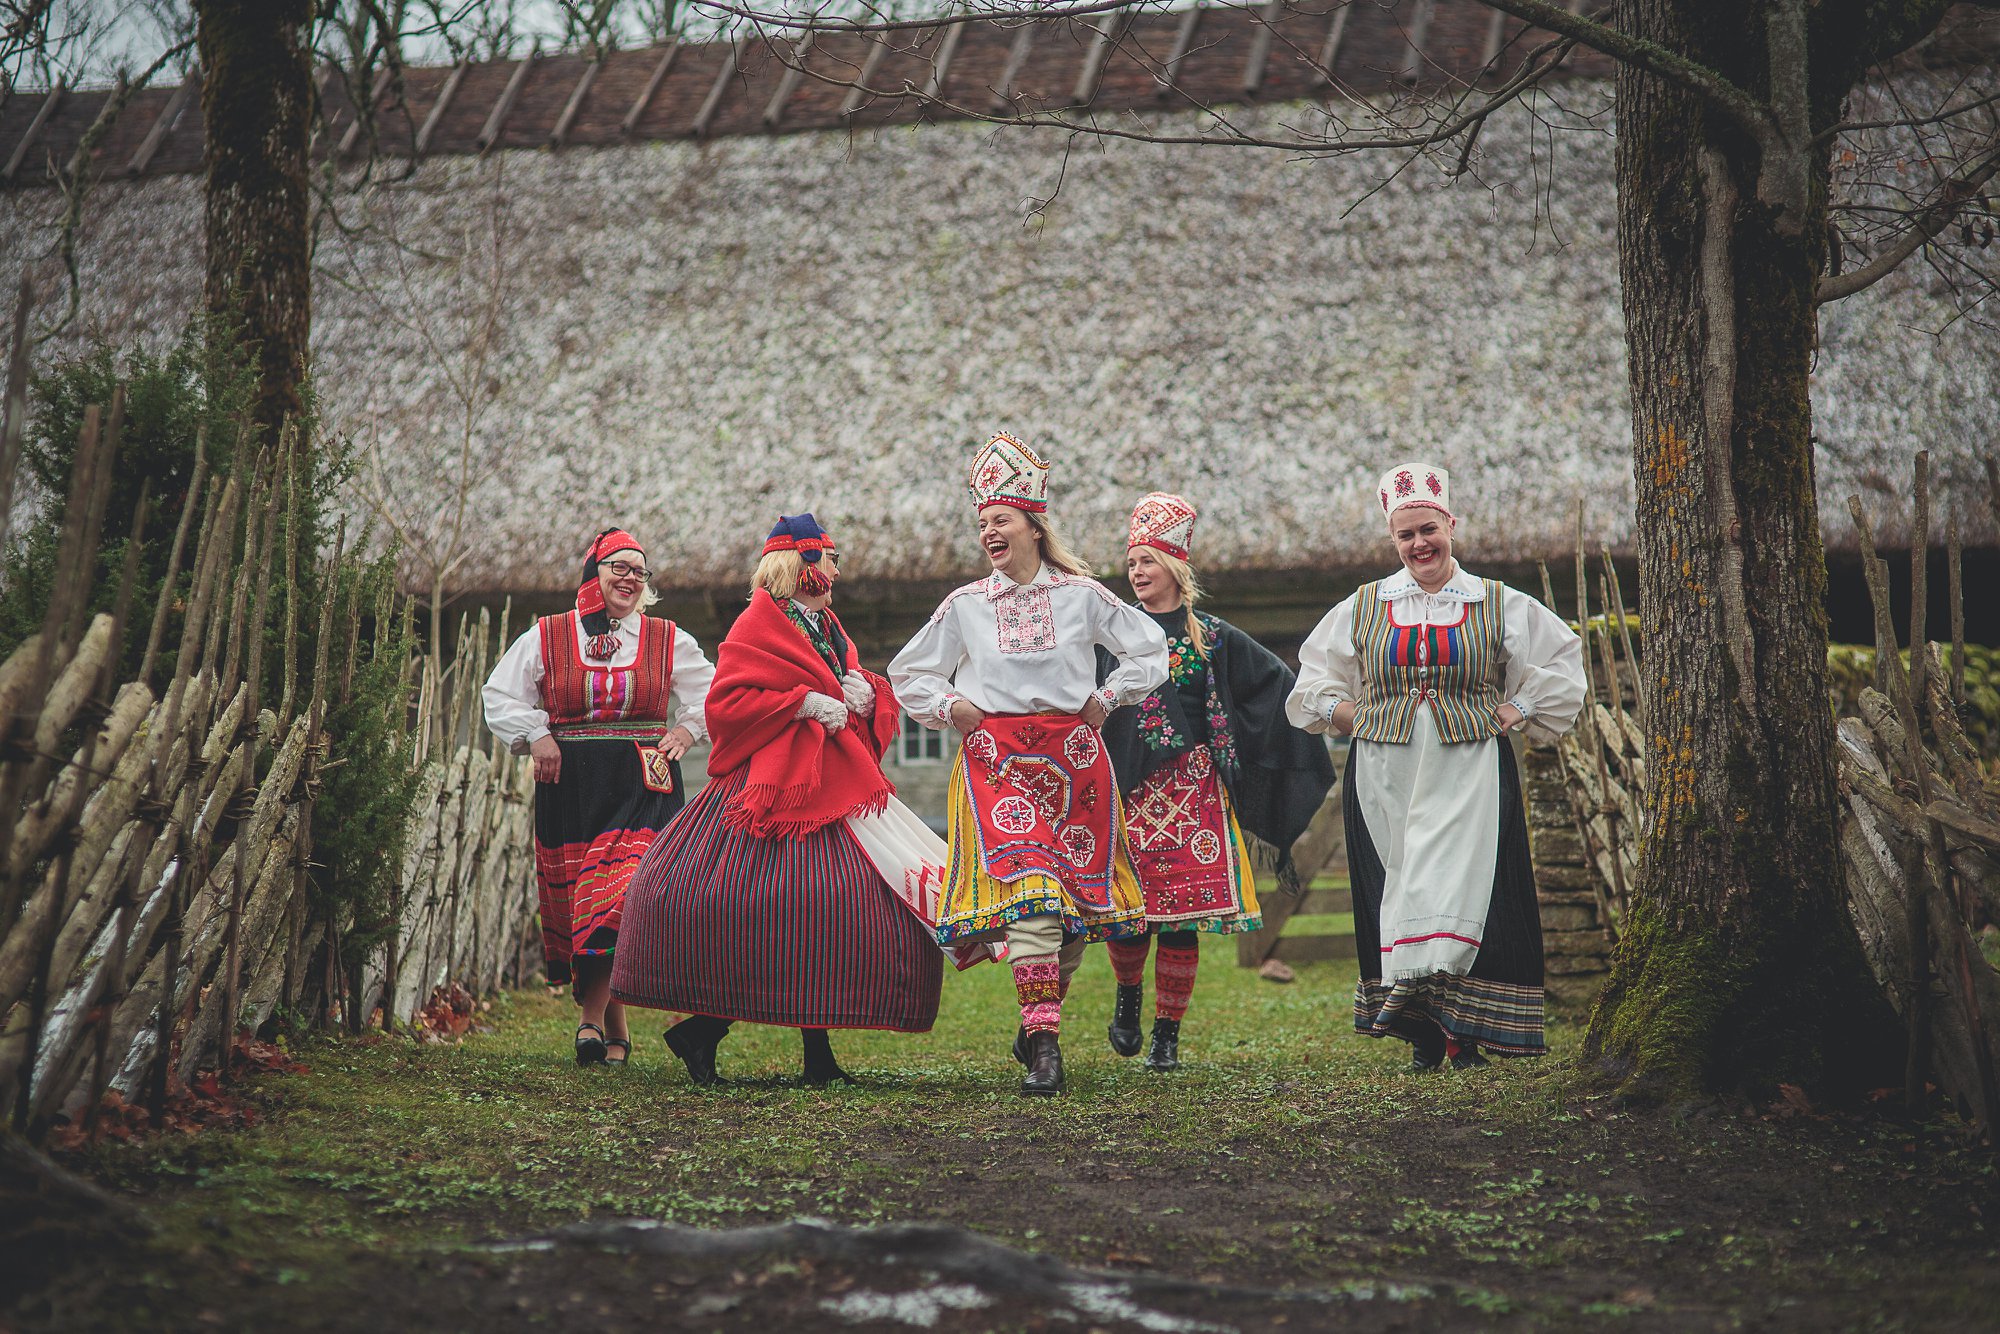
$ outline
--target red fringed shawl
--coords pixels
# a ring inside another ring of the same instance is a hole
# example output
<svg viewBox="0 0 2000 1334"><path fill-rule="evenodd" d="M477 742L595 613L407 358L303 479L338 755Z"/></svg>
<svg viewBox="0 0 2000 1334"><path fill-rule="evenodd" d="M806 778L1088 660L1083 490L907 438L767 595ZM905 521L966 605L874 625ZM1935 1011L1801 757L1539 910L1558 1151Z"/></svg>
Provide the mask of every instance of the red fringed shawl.
<svg viewBox="0 0 2000 1334"><path fill-rule="evenodd" d="M876 690L872 716L850 716L849 726L830 734L816 721L794 717L809 690L841 699L841 685L805 636L768 592L758 591L716 652L716 674L705 704L712 747L707 770L714 778L748 765L748 783L725 811L724 822L758 837L798 837L852 814L879 813L895 790L881 769L880 758L899 731L899 709L887 679L864 672ZM849 669L859 666L850 640L846 652Z"/></svg>

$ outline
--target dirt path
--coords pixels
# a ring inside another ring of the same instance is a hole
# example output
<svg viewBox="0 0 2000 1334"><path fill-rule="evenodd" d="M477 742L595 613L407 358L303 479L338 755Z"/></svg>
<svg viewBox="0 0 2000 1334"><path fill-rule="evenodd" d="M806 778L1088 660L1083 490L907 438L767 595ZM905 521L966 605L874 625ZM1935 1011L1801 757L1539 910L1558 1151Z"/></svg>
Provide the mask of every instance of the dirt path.
<svg viewBox="0 0 2000 1334"><path fill-rule="evenodd" d="M1921 1146L1891 1122L1719 1106L1638 1118L1578 1092L1562 1059L1423 1077L1400 1069L1401 1052L1340 1034L1350 973L1319 967L1288 988L1260 982L1209 954L1178 1075L1156 1077L1104 1049L1109 970L1093 956L1069 1005L1070 1095L1048 1104L1014 1098L1004 977L989 968L951 979L938 1031L921 1039L845 1033L835 1041L862 1085L817 1094L790 1086L797 1038L786 1032L741 1029L724 1047L725 1089L691 1089L646 1024L630 1071L578 1071L562 1059L571 1012L544 996L512 997L461 1045L314 1042L301 1053L311 1072L257 1080L261 1125L103 1147L76 1162L141 1204L158 1232L128 1254L94 1256L68 1297L46 1287L14 1309L16 1328L601 1329L1415 1328L1990 1329L2000 1305L1994 1160L1933 1131ZM711 1230L767 1227L804 1216L859 1230L753 1231L718 1240ZM904 1223L970 1230L909 1234L866 1231ZM630 1217L705 1229L604 1227Z"/></svg>

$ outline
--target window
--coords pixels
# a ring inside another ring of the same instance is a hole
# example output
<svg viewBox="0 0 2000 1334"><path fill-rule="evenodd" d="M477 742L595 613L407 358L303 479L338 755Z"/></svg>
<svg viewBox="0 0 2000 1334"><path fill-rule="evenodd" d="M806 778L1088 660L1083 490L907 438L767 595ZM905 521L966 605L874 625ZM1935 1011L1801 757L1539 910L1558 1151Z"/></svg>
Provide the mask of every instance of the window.
<svg viewBox="0 0 2000 1334"><path fill-rule="evenodd" d="M948 737L945 732L926 729L907 713L901 719L901 732L897 749L898 764L906 765L943 764L949 757Z"/></svg>

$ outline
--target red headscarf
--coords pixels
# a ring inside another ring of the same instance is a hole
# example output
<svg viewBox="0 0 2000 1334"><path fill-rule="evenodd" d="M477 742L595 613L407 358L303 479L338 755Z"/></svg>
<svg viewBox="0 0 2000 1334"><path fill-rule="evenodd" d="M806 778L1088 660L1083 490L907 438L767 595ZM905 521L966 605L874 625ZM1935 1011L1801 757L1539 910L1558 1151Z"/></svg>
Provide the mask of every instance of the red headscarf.
<svg viewBox="0 0 2000 1334"><path fill-rule="evenodd" d="M620 529L609 529L600 533L587 549L582 580L576 593L576 605L587 640L586 651L588 657L609 660L621 645L613 629L601 587L598 566L602 559L620 550L637 550L644 554L644 548L630 533Z"/></svg>

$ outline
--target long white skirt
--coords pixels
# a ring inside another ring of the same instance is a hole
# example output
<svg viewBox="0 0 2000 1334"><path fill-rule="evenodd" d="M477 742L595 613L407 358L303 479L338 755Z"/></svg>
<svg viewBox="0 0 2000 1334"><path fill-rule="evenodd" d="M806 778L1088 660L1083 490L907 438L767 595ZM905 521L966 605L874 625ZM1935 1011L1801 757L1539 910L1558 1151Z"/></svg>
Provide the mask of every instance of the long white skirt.
<svg viewBox="0 0 2000 1334"><path fill-rule="evenodd" d="M898 899L935 935L940 899L945 882L949 853L948 845L902 802L892 795L880 813L845 817L849 832ZM988 958L998 961L1005 958L1008 949L1004 940L942 947L960 971Z"/></svg>
<svg viewBox="0 0 2000 1334"><path fill-rule="evenodd" d="M1479 953L1492 893L1499 833L1500 769L1496 747L1506 743L1499 737L1447 745L1440 738L1429 706L1417 710L1412 740L1407 745L1355 740L1354 791L1385 874L1380 920L1381 976L1386 983L1469 972Z"/></svg>

